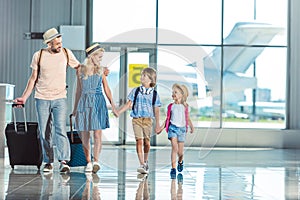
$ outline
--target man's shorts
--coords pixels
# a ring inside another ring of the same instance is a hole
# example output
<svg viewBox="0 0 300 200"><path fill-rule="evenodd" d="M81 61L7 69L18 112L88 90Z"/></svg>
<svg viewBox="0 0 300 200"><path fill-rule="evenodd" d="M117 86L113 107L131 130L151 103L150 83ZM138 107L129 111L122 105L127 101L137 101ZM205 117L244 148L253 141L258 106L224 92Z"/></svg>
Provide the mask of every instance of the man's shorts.
<svg viewBox="0 0 300 200"><path fill-rule="evenodd" d="M185 142L186 132L186 127L178 127L172 124L170 124L168 131L168 139L175 138L177 138L177 141L180 142Z"/></svg>
<svg viewBox="0 0 300 200"><path fill-rule="evenodd" d="M153 119L151 118L133 118L132 121L133 129L135 136L135 138L136 140L141 139L145 139L150 140L150 136L152 131Z"/></svg>

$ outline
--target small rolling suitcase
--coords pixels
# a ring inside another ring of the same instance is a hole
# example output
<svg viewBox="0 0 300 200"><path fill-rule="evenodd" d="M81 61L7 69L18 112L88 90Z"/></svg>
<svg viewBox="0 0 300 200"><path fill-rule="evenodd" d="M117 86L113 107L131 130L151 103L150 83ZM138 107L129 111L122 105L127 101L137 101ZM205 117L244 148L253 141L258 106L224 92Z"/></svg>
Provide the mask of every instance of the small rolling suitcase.
<svg viewBox="0 0 300 200"><path fill-rule="evenodd" d="M26 122L26 115L24 105L22 105L22 108L24 116L24 122L17 122L16 120L15 109L18 109L16 104L12 104L13 109L13 121L6 125L5 133L8 150L9 156L10 164L13 170L15 165L36 165L39 170L42 163L42 151L40 138L38 126L38 122Z"/></svg>
<svg viewBox="0 0 300 200"><path fill-rule="evenodd" d="M70 131L67 132L67 135L70 143L71 151L71 158L69 162L67 164L71 167L86 166L87 164L87 163L83 149L82 142L78 131L73 131L72 118L72 113L69 117L70 121Z"/></svg>

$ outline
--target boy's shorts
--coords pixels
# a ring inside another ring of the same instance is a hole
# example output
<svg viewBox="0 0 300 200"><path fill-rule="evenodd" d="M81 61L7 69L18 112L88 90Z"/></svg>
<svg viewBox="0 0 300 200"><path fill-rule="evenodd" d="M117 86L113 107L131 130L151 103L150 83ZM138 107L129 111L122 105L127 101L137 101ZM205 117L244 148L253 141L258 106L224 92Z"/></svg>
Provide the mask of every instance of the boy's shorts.
<svg viewBox="0 0 300 200"><path fill-rule="evenodd" d="M136 140L141 139L145 139L150 140L150 136L152 131L153 119L151 118L133 118L132 121L133 129L135 137Z"/></svg>
<svg viewBox="0 0 300 200"><path fill-rule="evenodd" d="M170 124L168 131L168 139L170 140L172 138L177 138L177 141L180 142L185 142L186 132L186 127L178 127L172 124Z"/></svg>

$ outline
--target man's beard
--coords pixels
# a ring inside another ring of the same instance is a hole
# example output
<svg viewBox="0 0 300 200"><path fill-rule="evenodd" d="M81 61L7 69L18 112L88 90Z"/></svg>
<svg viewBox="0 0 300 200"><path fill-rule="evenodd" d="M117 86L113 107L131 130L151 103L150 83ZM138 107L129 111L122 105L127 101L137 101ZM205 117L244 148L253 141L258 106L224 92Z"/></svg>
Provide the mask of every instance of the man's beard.
<svg viewBox="0 0 300 200"><path fill-rule="evenodd" d="M56 48L58 49L53 48L50 50L54 53L59 53L61 49L62 48Z"/></svg>

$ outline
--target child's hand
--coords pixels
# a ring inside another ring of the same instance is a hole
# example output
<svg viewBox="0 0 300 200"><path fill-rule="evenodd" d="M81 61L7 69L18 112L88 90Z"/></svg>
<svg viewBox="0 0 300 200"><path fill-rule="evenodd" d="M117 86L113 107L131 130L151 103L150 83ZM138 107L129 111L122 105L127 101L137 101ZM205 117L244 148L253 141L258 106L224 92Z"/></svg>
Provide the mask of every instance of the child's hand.
<svg viewBox="0 0 300 200"><path fill-rule="evenodd" d="M194 127L192 127L194 126L190 127L190 133L192 134L194 131Z"/></svg>

